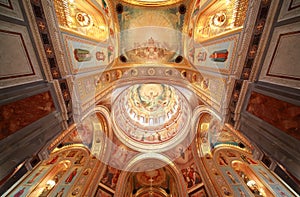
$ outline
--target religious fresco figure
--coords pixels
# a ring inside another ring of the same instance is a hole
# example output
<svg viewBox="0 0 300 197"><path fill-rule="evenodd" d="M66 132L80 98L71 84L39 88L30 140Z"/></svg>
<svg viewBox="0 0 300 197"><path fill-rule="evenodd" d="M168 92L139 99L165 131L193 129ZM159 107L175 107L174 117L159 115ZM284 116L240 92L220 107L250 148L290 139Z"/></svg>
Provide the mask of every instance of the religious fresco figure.
<svg viewBox="0 0 300 197"><path fill-rule="evenodd" d="M79 168L75 168L69 176L65 181L66 184L71 183L73 179L76 175L77 173L77 169Z"/></svg>
<svg viewBox="0 0 300 197"><path fill-rule="evenodd" d="M232 152L227 150L226 153L227 156L230 157L237 157L235 156L237 155Z"/></svg>
<svg viewBox="0 0 300 197"><path fill-rule="evenodd" d="M152 170L138 173L136 176L137 180L138 180L139 184L146 185L159 185L163 183L166 179L166 175L164 171L165 170L159 169L154 169L156 170Z"/></svg>
<svg viewBox="0 0 300 197"><path fill-rule="evenodd" d="M207 60L206 59L207 53L205 52L200 51L197 56L198 63L199 62Z"/></svg>
<svg viewBox="0 0 300 197"><path fill-rule="evenodd" d="M41 174L44 169L45 168L41 168L32 178L33 179L31 179L26 183L30 183L29 184L34 182L35 179Z"/></svg>
<svg viewBox="0 0 300 197"><path fill-rule="evenodd" d="M225 62L227 60L228 56L228 50L224 49L225 50L221 50L215 51L209 56L212 61L217 62Z"/></svg>
<svg viewBox="0 0 300 197"><path fill-rule="evenodd" d="M53 164L58 160L59 156L60 155L56 155L51 161L47 162L47 165L52 164Z"/></svg>
<svg viewBox="0 0 300 197"><path fill-rule="evenodd" d="M256 162L250 158L242 154L240 157L241 157L243 161L249 164L257 164L257 162Z"/></svg>
<svg viewBox="0 0 300 197"><path fill-rule="evenodd" d="M96 57L97 61L103 61L107 58L106 57L103 51L97 51L96 53Z"/></svg>
<svg viewBox="0 0 300 197"><path fill-rule="evenodd" d="M195 170L193 165L192 165L188 167L187 168L182 170L182 173L184 177L185 182L187 183L187 187L190 188L191 188L197 184L201 183L201 181L200 174Z"/></svg>
<svg viewBox="0 0 300 197"><path fill-rule="evenodd" d="M25 188L24 186L22 189L17 192L14 196L15 197L21 197L24 192Z"/></svg>
<svg viewBox="0 0 300 197"><path fill-rule="evenodd" d="M53 188L54 186L55 185L47 184L46 185L43 189L42 192L37 196L40 197L47 197Z"/></svg>
<svg viewBox="0 0 300 197"><path fill-rule="evenodd" d="M84 160L84 155L80 154L76 157L76 162L75 160L74 164L82 164Z"/></svg>
<svg viewBox="0 0 300 197"><path fill-rule="evenodd" d="M109 187L113 189L116 187L116 184L118 180L120 172L120 170L118 170L112 167L108 166L107 167L106 172L104 176L101 181L104 184Z"/></svg>
<svg viewBox="0 0 300 197"><path fill-rule="evenodd" d="M226 171L226 173L229 177L231 180L234 185L236 182L235 178L233 176L230 171Z"/></svg>
<svg viewBox="0 0 300 197"><path fill-rule="evenodd" d="M68 157L74 157L77 152L78 151L70 151L67 156Z"/></svg>
<svg viewBox="0 0 300 197"><path fill-rule="evenodd" d="M76 188L73 192L72 190L72 195L75 196L79 193L79 188Z"/></svg>
<svg viewBox="0 0 300 197"><path fill-rule="evenodd" d="M83 175L85 175L85 176L89 174L91 170L92 169L88 168L84 170Z"/></svg>
<svg viewBox="0 0 300 197"><path fill-rule="evenodd" d="M55 196L56 197L62 197L64 193L64 189L66 188L62 188Z"/></svg>
<svg viewBox="0 0 300 197"><path fill-rule="evenodd" d="M274 183L272 179L268 176L268 174L261 169L259 169L259 173L264 177L271 183Z"/></svg>
<svg viewBox="0 0 300 197"><path fill-rule="evenodd" d="M185 153L183 147L179 147L180 155L182 158L183 159L185 159Z"/></svg>
<svg viewBox="0 0 300 197"><path fill-rule="evenodd" d="M230 191L227 191L229 190L225 187L222 187L223 193L227 196L231 195Z"/></svg>
<svg viewBox="0 0 300 197"><path fill-rule="evenodd" d="M246 197L246 195L239 187L238 189L240 197Z"/></svg>
<svg viewBox="0 0 300 197"><path fill-rule="evenodd" d="M228 165L228 163L226 159L225 158L222 153L220 153L218 159L219 164L222 165Z"/></svg>
<svg viewBox="0 0 300 197"><path fill-rule="evenodd" d="M79 49L74 49L74 56L76 60L76 61L81 62L83 62L90 61L92 57L89 50L83 49L81 49L77 48Z"/></svg>
<svg viewBox="0 0 300 197"><path fill-rule="evenodd" d="M75 18L76 18L76 22L82 27L86 27L92 25L92 20L91 16L83 12L77 12Z"/></svg>

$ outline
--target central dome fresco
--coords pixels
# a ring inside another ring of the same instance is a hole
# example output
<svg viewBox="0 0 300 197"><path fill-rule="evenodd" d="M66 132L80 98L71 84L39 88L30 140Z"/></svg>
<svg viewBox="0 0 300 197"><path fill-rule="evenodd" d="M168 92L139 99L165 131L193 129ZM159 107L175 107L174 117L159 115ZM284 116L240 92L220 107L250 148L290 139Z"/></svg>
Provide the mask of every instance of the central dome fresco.
<svg viewBox="0 0 300 197"><path fill-rule="evenodd" d="M144 85L135 85L128 91L128 95L125 99L125 105L126 111L131 118L138 124L149 127L158 126L163 124L167 122L174 117L179 108L178 101L178 97L176 93L172 87L160 84L148 84Z"/></svg>
<svg viewBox="0 0 300 197"><path fill-rule="evenodd" d="M112 118L118 121L112 121L116 135L124 144L133 149L141 152L156 151L154 152L167 150L173 147L181 141L188 134L189 123L191 115L191 110L189 104L184 96L178 90L171 86L163 84L137 84L125 89L117 98L112 107Z"/></svg>

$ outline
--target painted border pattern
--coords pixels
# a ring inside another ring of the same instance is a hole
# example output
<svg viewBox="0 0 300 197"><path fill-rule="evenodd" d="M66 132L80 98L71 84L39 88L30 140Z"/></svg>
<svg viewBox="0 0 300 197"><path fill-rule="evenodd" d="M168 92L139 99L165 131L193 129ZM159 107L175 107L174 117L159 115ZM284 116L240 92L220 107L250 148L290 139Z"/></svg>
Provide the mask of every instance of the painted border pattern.
<svg viewBox="0 0 300 197"><path fill-rule="evenodd" d="M60 88L61 93L62 93L65 106L66 106L68 119L67 120L68 125L70 125L74 123L72 110L72 103L71 98L70 89L68 86L67 79L62 77L61 71L60 71L53 44L51 40L49 29L43 8L42 4L42 0L31 0L31 6L36 20L35 20L39 31L41 40L43 44L44 50L48 61L48 65L50 68L51 73L54 80L58 80Z"/></svg>
<svg viewBox="0 0 300 197"><path fill-rule="evenodd" d="M236 121L235 118L235 112L239 98L240 98L240 94L242 90L243 84L244 81L249 80L252 70L256 55L264 28L265 24L269 11L271 2L270 0L265 0L267 1L261 1L260 7L259 10L255 24L254 29L249 47L248 48L247 56L244 64L242 72L240 78L235 80L235 82L233 90L229 104L229 117L227 122L231 124L232 125L234 125Z"/></svg>

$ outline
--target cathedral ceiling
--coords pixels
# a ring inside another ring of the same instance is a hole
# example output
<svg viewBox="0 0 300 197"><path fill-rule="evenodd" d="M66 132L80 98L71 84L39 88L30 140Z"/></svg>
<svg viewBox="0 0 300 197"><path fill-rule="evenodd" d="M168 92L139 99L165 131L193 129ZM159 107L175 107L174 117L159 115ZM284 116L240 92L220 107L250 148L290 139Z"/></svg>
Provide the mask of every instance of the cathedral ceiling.
<svg viewBox="0 0 300 197"><path fill-rule="evenodd" d="M175 189L176 184L188 186L182 190L191 192L204 186L197 166L191 143L196 134L197 117L195 113L195 107L200 104L208 105L220 114L226 111L226 95L229 82L229 75L233 73L235 56L244 18L236 13L243 13L242 9L245 1L206 1L206 3L174 0L126 0L122 1L70 0L54 0L54 7L60 31L59 36L63 42L56 42L66 54L60 61L64 66L65 72L72 74L73 98L73 111L77 127L64 141L64 145L81 143L90 148L92 154L108 165L101 180L101 184L112 192L119 189L111 176L118 180L121 171L131 165L137 167L136 171L130 175L127 181L129 190L136 191L137 196L144 196L150 192L157 196L167 196L171 187L175 196L180 196ZM217 146L228 142L238 147L238 139L225 132L207 137L204 130L198 137L204 154L211 154L210 145ZM214 121L208 120L199 129L213 127ZM137 164L145 158L157 166ZM165 168L166 164L171 165L172 169ZM183 174L178 179L176 174ZM225 5L228 9L224 10Z"/></svg>
<svg viewBox="0 0 300 197"><path fill-rule="evenodd" d="M122 2L128 3L133 5L146 6L151 6L151 7L155 6L159 6L172 5L183 1L181 0L122 0Z"/></svg>
<svg viewBox="0 0 300 197"><path fill-rule="evenodd" d="M208 1L204 3L199 1L191 2L186 1L142 0L106 1L56 0L54 6L63 41L62 46L66 52L66 68L74 75L73 80L74 90L73 97L74 105L79 106L74 109L75 119L80 122L88 111L99 103L103 102L103 96L111 101L106 101L108 109L112 111L113 127L118 137L123 143L131 139L130 148L140 150L149 150L154 148L144 149L145 144L160 144L160 148L176 146L177 139L184 139L191 112L192 101L184 94L191 92L203 103L212 107L221 114L226 112L226 94L230 80L228 76L234 71L233 63L242 24L245 18L243 9L249 1ZM119 87L121 92L114 101L113 95ZM175 86L181 88L179 91Z"/></svg>
<svg viewBox="0 0 300 197"><path fill-rule="evenodd" d="M248 44L249 24L244 25L247 8L252 9L247 0L194 0L55 0L46 4L42 1L26 1L26 5L32 3L34 15L27 18L26 13L19 12L14 18L20 21L12 26L17 32L11 32L10 21L2 22L2 37L8 51L14 51L10 43L17 43L17 39L12 36L16 33L23 39L19 49L15 54L14 64L9 61L11 57L4 53L5 65L12 65L3 71L2 83L5 87L20 84L20 81L32 82L41 78L36 59L43 55L43 64L49 64L45 72L48 82L53 80L62 108L64 121L74 114L76 125L63 133L61 137L51 144L50 151L60 143L70 149L82 144L91 151L92 161L96 158L106 164L101 175L100 184L108 194L120 191L137 196L183 196L175 186L182 185L181 190L190 195L205 194L201 172L197 160L200 156L210 176L221 182L220 193L227 196L233 194L241 195L252 191L243 189L249 182L240 183L237 175L242 177L250 171L245 164L254 165L253 169L262 170L252 158L250 153L254 148L231 128L220 126L229 108L235 110L234 106L228 106L230 96L235 103L240 92L232 92L234 80L240 77L244 56L253 61L257 50L257 43L247 51ZM65 164L72 172L68 179L61 179L51 183L52 187L59 182L69 184L76 175L78 166L83 175L89 175L91 168L84 169L82 165L89 156L87 149L84 155L70 152L65 154L58 147L35 176L31 178L20 192L29 191L35 178L58 161L69 160ZM22 112L16 105L23 106L24 99L13 104L4 104L4 125L10 132L0 136L2 140L37 120L31 117L26 124L19 124L13 128L12 120L8 120L14 110ZM253 107L256 96L262 99L261 95L252 95L246 111L276 126L276 124L257 114ZM52 96L45 106L39 105L45 112L38 119L59 108L58 103L52 103ZM36 34L31 35L30 28L21 28L21 24L31 18L36 20ZM64 190L75 195L79 194L79 187L73 188L69 187L52 189L51 194L61 194ZM31 41L32 37L42 42L45 50L38 55L33 55L35 44ZM254 35L258 37L262 32L265 19L256 27ZM281 129L291 134L295 126L293 122ZM13 65L24 65L25 73L11 75L20 68ZM35 197L40 192L49 192L39 186L37 191L31 191ZM122 191L123 185L116 186L118 180L127 184L126 190ZM268 181L274 183L264 172L257 171ZM23 1L12 1L14 5L21 5ZM73 110L69 90L74 90L72 94ZM294 112L294 106L289 105L290 113ZM235 189L230 188L227 183L235 184ZM262 1L262 6L266 6L268 1ZM250 71L242 74L247 78L250 72ZM129 175L121 172L129 169ZM26 108L22 113L29 114ZM28 65L20 63L23 59ZM235 171L229 169L230 164ZM31 79L27 76L36 75ZM208 114L201 114L201 110ZM12 16L6 13L7 18ZM49 100L48 93L45 98ZM256 182L256 177L251 175Z"/></svg>

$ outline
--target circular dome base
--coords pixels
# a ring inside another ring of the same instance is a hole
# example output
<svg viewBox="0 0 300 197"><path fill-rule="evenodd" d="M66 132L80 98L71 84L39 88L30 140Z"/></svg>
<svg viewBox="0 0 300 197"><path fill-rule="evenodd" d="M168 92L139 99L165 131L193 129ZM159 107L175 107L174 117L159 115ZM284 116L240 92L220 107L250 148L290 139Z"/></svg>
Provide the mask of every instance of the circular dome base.
<svg viewBox="0 0 300 197"><path fill-rule="evenodd" d="M186 99L178 90L171 86L163 84L138 84L125 89L116 99L112 107L112 118L114 131L119 140L132 149L142 152L162 152L170 149L182 141L188 133L189 124L191 115L191 111L190 106Z"/></svg>

